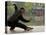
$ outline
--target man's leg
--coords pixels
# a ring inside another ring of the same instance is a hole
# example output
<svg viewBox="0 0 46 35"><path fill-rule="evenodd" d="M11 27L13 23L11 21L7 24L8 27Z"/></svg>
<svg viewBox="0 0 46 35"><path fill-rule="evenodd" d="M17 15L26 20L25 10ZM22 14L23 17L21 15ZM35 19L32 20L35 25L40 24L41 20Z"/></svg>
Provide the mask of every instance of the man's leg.
<svg viewBox="0 0 46 35"><path fill-rule="evenodd" d="M14 30L16 26L16 24L12 23L10 27L11 27L10 30Z"/></svg>
<svg viewBox="0 0 46 35"><path fill-rule="evenodd" d="M26 25L25 25L21 23L17 23L16 26L17 27L23 28L24 30L28 31L34 28L27 27Z"/></svg>
<svg viewBox="0 0 46 35"><path fill-rule="evenodd" d="M27 26L21 23L17 23L16 26L17 27L23 28L25 31L27 28Z"/></svg>
<svg viewBox="0 0 46 35"><path fill-rule="evenodd" d="M15 24L9 21L7 21L7 24L10 28L10 30L14 30L15 26Z"/></svg>
<svg viewBox="0 0 46 35"><path fill-rule="evenodd" d="M14 30L15 26L11 26L10 30Z"/></svg>

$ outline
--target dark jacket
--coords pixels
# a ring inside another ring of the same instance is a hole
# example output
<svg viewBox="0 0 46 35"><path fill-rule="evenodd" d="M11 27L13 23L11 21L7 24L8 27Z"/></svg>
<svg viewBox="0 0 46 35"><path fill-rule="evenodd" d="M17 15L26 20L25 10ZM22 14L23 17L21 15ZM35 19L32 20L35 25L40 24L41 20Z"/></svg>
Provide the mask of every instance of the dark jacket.
<svg viewBox="0 0 46 35"><path fill-rule="evenodd" d="M18 21L20 20L24 22L29 22L29 20L25 20L21 14L20 17L19 15L16 19L16 16L11 16L9 20L7 22L7 26L13 26L17 24L18 23L20 23Z"/></svg>

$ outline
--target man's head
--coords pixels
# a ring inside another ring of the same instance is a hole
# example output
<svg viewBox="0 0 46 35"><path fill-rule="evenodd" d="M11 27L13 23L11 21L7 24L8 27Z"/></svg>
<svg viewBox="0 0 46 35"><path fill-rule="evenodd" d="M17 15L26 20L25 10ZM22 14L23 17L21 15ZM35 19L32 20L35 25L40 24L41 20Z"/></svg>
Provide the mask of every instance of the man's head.
<svg viewBox="0 0 46 35"><path fill-rule="evenodd" d="M25 10L23 7L21 8L20 9L20 13L23 14L24 14Z"/></svg>

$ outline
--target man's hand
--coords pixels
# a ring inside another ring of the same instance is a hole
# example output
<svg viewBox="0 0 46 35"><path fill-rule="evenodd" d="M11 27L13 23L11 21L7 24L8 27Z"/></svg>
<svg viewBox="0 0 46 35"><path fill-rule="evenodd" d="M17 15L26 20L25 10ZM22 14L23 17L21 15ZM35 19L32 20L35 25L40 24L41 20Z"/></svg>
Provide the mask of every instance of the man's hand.
<svg viewBox="0 0 46 35"><path fill-rule="evenodd" d="M30 22L32 19L31 17L28 21Z"/></svg>

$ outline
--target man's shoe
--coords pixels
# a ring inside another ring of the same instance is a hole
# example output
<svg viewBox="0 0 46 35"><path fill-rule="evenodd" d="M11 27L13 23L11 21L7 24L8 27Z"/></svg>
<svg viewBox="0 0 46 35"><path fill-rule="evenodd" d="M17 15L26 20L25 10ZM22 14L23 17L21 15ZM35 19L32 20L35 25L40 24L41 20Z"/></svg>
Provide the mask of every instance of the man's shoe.
<svg viewBox="0 0 46 35"><path fill-rule="evenodd" d="M26 31L29 31L33 29L34 28L27 27Z"/></svg>

